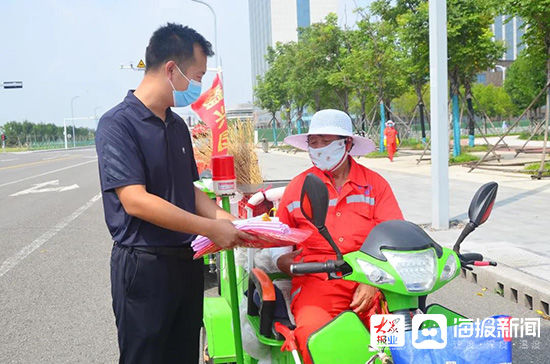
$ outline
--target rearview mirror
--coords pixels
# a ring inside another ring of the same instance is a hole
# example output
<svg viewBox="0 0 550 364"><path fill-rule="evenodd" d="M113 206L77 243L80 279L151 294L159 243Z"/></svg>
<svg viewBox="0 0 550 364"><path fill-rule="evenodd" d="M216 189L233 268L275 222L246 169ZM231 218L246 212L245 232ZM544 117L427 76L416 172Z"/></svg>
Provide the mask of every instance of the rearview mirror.
<svg viewBox="0 0 550 364"><path fill-rule="evenodd" d="M333 240L325 225L325 222L328 209L329 197L327 188L320 178L311 173L306 176L301 192L300 201L300 209L305 218L313 224L317 228L319 232L327 241L331 246L335 252L338 260L342 260L342 254L340 250Z"/></svg>
<svg viewBox="0 0 550 364"><path fill-rule="evenodd" d="M470 220L465 226L453 248L455 252L459 253L460 249L460 245L467 235L468 235L487 220L493 208L498 188L498 184L495 182L489 182L480 187L474 196L470 204L468 214Z"/></svg>
<svg viewBox="0 0 550 364"><path fill-rule="evenodd" d="M468 213L469 219L476 227L484 223L489 217L493 207L495 201L498 188L498 184L495 182L489 182L478 189L471 202Z"/></svg>
<svg viewBox="0 0 550 364"><path fill-rule="evenodd" d="M302 213L318 230L325 226L325 221L328 208L328 202L329 202L327 186L316 176L310 173L306 177L301 191L300 206Z"/></svg>

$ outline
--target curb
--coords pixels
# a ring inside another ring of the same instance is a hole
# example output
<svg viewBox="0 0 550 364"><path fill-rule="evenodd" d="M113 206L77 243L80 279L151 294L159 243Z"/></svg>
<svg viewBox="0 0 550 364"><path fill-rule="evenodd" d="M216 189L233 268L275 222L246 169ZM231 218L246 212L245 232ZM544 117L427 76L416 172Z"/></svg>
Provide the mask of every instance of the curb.
<svg viewBox="0 0 550 364"><path fill-rule="evenodd" d="M63 148L53 149L40 149L23 151L13 152L6 152L4 153L17 154L21 154L40 153L55 152L64 151L79 150L90 149L95 148L95 145L91 145L87 146L84 146L67 148L67 149Z"/></svg>
<svg viewBox="0 0 550 364"><path fill-rule="evenodd" d="M511 301L533 311L539 310L549 316L550 290L550 282L520 271L500 263L495 267L474 267L472 271L462 268L461 277L480 286L485 287Z"/></svg>

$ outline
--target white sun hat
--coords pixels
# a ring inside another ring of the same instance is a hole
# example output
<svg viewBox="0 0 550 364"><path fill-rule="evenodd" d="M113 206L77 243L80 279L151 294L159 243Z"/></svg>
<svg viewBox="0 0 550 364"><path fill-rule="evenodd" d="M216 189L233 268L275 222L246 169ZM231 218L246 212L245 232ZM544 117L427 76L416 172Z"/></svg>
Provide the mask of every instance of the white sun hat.
<svg viewBox="0 0 550 364"><path fill-rule="evenodd" d="M343 111L332 109L327 109L316 112L313 116L310 123L309 132L290 136L284 138L284 142L297 148L303 150L308 150L308 146L307 139L308 135L335 135L352 137L353 141L353 146L349 154L352 155L364 155L376 150L375 144L369 139L357 135L353 135L351 118Z"/></svg>
<svg viewBox="0 0 550 364"><path fill-rule="evenodd" d="M395 124L392 120L388 120L385 124L388 126L394 126Z"/></svg>

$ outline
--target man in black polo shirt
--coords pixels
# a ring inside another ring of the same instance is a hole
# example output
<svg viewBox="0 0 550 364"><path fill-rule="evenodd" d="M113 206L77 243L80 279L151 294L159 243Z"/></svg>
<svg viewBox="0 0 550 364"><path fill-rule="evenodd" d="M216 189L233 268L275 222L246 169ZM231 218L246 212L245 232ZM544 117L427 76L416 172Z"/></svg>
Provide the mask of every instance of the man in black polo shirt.
<svg viewBox="0 0 550 364"><path fill-rule="evenodd" d="M146 69L144 78L135 91L129 91L125 99L100 118L96 134L96 146L106 222L115 243L111 254L111 278L113 305L118 333L121 363L196 363L198 359L198 341L203 309L203 273L201 260L193 261L190 243L197 234L205 235L222 248L230 248L251 236L237 230L230 221L235 218L223 210L192 184L198 177L188 128L182 119L170 110L170 106L186 106L195 101L201 92L200 82L206 70L207 57L213 55L210 43L193 29L170 23L155 31L146 50Z"/></svg>

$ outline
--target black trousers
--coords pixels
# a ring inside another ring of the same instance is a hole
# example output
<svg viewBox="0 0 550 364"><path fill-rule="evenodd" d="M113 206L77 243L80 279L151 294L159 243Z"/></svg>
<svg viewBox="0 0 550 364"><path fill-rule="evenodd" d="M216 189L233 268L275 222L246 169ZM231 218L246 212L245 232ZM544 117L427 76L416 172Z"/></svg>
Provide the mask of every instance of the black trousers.
<svg viewBox="0 0 550 364"><path fill-rule="evenodd" d="M186 363L194 364L198 362L199 354L199 336L203 312L203 260L194 261L177 256L157 255L115 245L111 257L111 279L113 306L118 332L120 355L119 363Z"/></svg>

